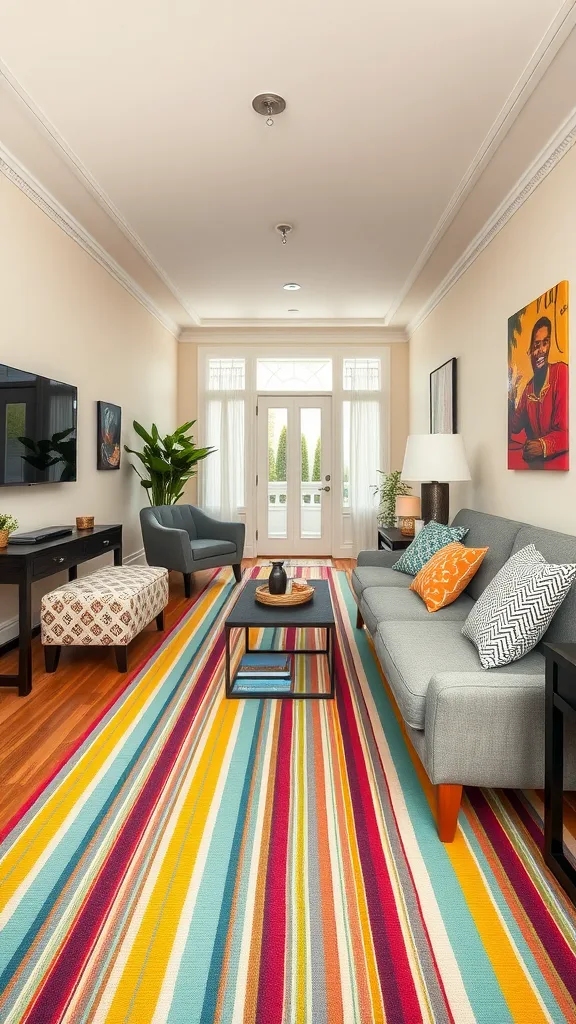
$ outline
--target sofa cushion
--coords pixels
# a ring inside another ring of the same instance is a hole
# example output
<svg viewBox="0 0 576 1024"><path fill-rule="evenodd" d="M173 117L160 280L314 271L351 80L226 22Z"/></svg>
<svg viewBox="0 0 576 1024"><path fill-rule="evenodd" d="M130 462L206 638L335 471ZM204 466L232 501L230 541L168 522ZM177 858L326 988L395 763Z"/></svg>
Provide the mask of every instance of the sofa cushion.
<svg viewBox="0 0 576 1024"><path fill-rule="evenodd" d="M576 536L568 535L553 531L534 527L523 526L515 538L514 547L514 553L532 542L548 562L557 564L576 563ZM576 582L572 587L553 619L543 638L545 641L557 643L570 642L576 642Z"/></svg>
<svg viewBox="0 0 576 1024"><path fill-rule="evenodd" d="M488 548L470 548L457 541L440 549L420 571L410 587L423 601L428 611L434 613L454 603L462 593L479 568Z"/></svg>
<svg viewBox="0 0 576 1024"><path fill-rule="evenodd" d="M361 609L366 624L371 633L375 633L380 622L393 621L430 621L432 616L421 599L407 588L377 588L366 588L362 596ZM455 602L433 614L436 621L450 620L463 623L475 603L465 594Z"/></svg>
<svg viewBox="0 0 576 1024"><path fill-rule="evenodd" d="M468 532L465 527L450 527L431 520L424 526L411 543L402 553L399 559L392 568L396 571L406 573L415 576L436 552L452 542L462 541Z"/></svg>
<svg viewBox="0 0 576 1024"><path fill-rule="evenodd" d="M359 599L366 587L385 587L408 588L412 581L412 577L406 574L399 573L394 571L390 568L380 568L372 566L355 567L351 579L354 592Z"/></svg>
<svg viewBox="0 0 576 1024"><path fill-rule="evenodd" d="M514 543L519 531L525 524L485 513L463 508L454 518L452 526L468 526L468 531L465 541L466 545L472 547L488 546L489 550L480 568L468 586L467 593L476 601L487 585L507 560L512 552Z"/></svg>
<svg viewBox="0 0 576 1024"><path fill-rule="evenodd" d="M472 643L462 636L460 623L452 621L440 621L439 612L425 622L383 622L378 626L374 640L379 659L403 717L407 724L416 729L424 729L426 696L431 678L438 673L449 672L464 674L469 672L482 673L490 679L491 686L500 677L505 685L508 675L525 674L530 677L540 673L544 680L544 659L538 651L534 651L515 663L497 669L483 670L476 649Z"/></svg>
<svg viewBox="0 0 576 1024"><path fill-rule="evenodd" d="M233 554L237 551L236 545L229 541L201 539L191 541L191 548L194 560L198 560Z"/></svg>

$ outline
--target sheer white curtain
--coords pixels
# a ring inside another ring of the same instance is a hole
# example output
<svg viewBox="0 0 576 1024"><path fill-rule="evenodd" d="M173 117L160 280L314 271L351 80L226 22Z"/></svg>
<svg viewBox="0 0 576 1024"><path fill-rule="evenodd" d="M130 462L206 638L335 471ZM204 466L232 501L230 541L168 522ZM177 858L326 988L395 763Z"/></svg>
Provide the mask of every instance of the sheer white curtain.
<svg viewBox="0 0 576 1024"><path fill-rule="evenodd" d="M376 532L376 497L374 493L381 456L380 394L381 384L381 364L378 358L344 359L343 369L344 373L343 384L345 394L350 403L349 420L350 424L349 479L349 503L352 525L352 542L355 555L364 548L374 548Z"/></svg>
<svg viewBox="0 0 576 1024"><path fill-rule="evenodd" d="M244 506L245 468L244 456L245 448L245 361L240 359L210 359L208 363L208 374L206 400L205 444L217 449L202 465L202 483L201 494L202 506L208 514L225 521L238 519L238 508Z"/></svg>
<svg viewBox="0 0 576 1024"><path fill-rule="evenodd" d="M361 549L375 547L376 527L376 498L373 488L377 481L377 471L380 467L380 403L374 400L374 395L368 395L361 392L352 392L350 396L350 476L349 487L352 528L352 539L355 557Z"/></svg>

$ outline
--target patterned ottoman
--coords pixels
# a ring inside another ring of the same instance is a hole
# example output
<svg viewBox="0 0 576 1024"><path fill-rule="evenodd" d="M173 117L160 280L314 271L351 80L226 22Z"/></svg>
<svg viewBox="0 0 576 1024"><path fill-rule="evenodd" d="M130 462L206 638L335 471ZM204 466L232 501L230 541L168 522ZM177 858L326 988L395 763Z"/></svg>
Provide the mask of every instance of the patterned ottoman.
<svg viewBox="0 0 576 1024"><path fill-rule="evenodd" d="M155 618L160 631L164 628L164 609L168 602L168 571L164 568L144 566L132 567L108 566L94 573L63 585L43 596L41 606L41 637L45 655L46 671L54 673L58 664L61 646L114 646L118 671L127 672L127 644Z"/></svg>

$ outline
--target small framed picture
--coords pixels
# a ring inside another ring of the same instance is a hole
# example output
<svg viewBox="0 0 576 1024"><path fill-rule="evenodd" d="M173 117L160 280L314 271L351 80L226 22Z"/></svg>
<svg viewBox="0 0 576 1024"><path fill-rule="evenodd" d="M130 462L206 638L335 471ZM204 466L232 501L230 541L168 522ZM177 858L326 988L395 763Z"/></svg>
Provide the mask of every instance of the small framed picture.
<svg viewBox="0 0 576 1024"><path fill-rule="evenodd" d="M97 470L116 470L120 469L121 453L121 407L107 402L97 401Z"/></svg>
<svg viewBox="0 0 576 1024"><path fill-rule="evenodd" d="M457 358L452 358L430 373L430 433L457 433Z"/></svg>

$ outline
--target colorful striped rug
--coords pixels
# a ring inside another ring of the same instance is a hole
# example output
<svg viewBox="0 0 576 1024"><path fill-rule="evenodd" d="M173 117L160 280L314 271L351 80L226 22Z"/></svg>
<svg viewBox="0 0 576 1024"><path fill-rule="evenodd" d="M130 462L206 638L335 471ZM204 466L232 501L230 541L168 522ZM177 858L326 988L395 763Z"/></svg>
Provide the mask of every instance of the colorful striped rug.
<svg viewBox="0 0 576 1024"><path fill-rule="evenodd" d="M469 790L456 843L445 847L438 840L430 807L431 791L405 741L365 633L354 629L355 606L346 576L326 567L298 571L329 578L338 627L336 701L224 700L222 620L237 595L229 569L218 571L177 627L7 833L0 846L0 1021L33 1024L105 1022L143 1024L214 1024L354 1024L440 1022L501 1024L576 1021L576 913L541 864L542 810L539 794Z"/></svg>

